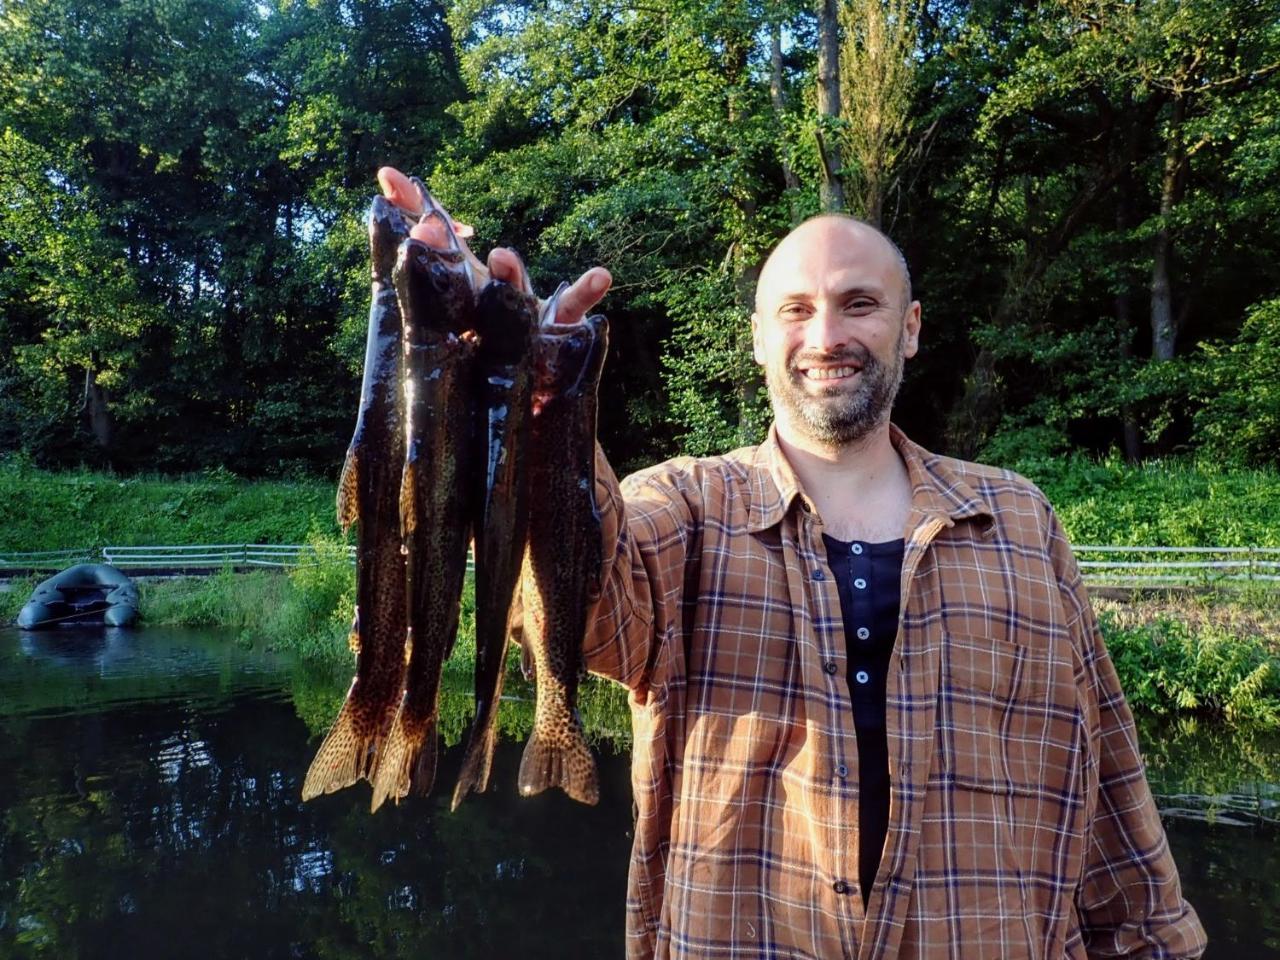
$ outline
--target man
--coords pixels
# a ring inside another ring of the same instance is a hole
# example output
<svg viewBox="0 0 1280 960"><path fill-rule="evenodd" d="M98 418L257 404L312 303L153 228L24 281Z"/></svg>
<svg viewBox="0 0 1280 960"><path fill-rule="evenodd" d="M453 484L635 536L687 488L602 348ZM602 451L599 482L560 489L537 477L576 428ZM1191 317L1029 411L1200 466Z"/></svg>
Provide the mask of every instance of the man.
<svg viewBox="0 0 1280 960"><path fill-rule="evenodd" d="M601 455L597 488L607 556L605 586L585 647L590 668L630 688L634 723L633 789L638 811L628 893L628 956L635 958L930 958L1195 957L1203 951L1204 934L1180 887L1142 769L1132 722L1062 531L1042 493L1014 474L929 454L888 423L904 362L917 351L921 317L901 254L880 232L851 218L825 215L802 224L780 243L761 272L752 324L755 357L764 370L776 421L765 444L709 459L677 458L617 483ZM599 267L575 283L563 320L588 310L608 286ZM494 273L519 277L518 262L498 253Z"/></svg>

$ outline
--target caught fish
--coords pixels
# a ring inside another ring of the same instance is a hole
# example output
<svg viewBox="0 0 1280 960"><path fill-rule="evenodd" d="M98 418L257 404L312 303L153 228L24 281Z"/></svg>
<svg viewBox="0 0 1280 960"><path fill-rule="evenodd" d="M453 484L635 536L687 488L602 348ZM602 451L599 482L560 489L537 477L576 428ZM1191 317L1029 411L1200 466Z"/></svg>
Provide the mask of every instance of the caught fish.
<svg viewBox="0 0 1280 960"><path fill-rule="evenodd" d="M368 217L371 250L372 294L359 413L354 435L347 452L337 495L337 520L344 530L356 523L356 613L349 642L357 657L356 675L336 719L308 770L301 792L304 800L340 789L370 775L399 700L405 660L405 584L398 515L404 448L401 372L401 312L391 280L398 247L409 235L409 226L402 214L382 197L374 198Z"/></svg>
<svg viewBox="0 0 1280 960"><path fill-rule="evenodd" d="M405 321L406 442L399 502L400 524L406 559L408 657L403 696L372 779L374 811L386 800L429 793L436 772L438 697L443 667L456 638L470 529L469 484L473 418L474 335L470 333L474 305L471 273L455 237L450 232L451 248L442 252L414 239L403 243L395 271L395 283Z"/></svg>
<svg viewBox="0 0 1280 960"><path fill-rule="evenodd" d="M583 668L582 653L588 613L600 594L602 570L601 521L594 499L597 392L607 346L607 321L599 315L568 326L555 323L555 299L547 308L535 344L536 369L533 408L533 434L528 461L529 498L538 505L530 513L527 551L521 588L524 644L533 652L537 695L534 729L524 751L518 777L519 792L528 796L557 785L578 801L595 804L599 795L596 765L585 739L576 704L577 687Z"/></svg>
<svg viewBox="0 0 1280 960"><path fill-rule="evenodd" d="M478 418L474 467L481 476L474 521L475 547L475 631L476 643L475 692L476 709L452 803L454 810L468 791L485 791L491 770L498 705L505 670L509 617L524 555L528 515L527 488L523 472L530 433L533 373L530 349L538 324L536 298L505 282L492 280L481 290L476 304Z"/></svg>

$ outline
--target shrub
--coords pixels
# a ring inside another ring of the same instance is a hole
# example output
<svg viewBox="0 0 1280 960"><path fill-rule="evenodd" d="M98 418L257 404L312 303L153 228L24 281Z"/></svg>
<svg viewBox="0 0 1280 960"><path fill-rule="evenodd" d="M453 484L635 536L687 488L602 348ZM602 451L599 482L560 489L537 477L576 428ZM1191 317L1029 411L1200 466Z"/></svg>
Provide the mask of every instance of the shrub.
<svg viewBox="0 0 1280 960"><path fill-rule="evenodd" d="M1193 392L1204 405L1194 416L1195 438L1205 453L1228 462L1274 465L1280 450L1280 298L1257 304L1249 313L1235 341L1228 343L1208 343L1201 345L1197 362L1190 367L1195 373Z"/></svg>
<svg viewBox="0 0 1280 960"><path fill-rule="evenodd" d="M1146 623L1127 623L1112 610L1102 609L1099 615L1099 624L1125 693L1133 711L1165 716L1191 714L1273 728L1280 727L1280 665L1260 638L1237 635L1209 623L1193 629L1183 621L1163 616Z"/></svg>

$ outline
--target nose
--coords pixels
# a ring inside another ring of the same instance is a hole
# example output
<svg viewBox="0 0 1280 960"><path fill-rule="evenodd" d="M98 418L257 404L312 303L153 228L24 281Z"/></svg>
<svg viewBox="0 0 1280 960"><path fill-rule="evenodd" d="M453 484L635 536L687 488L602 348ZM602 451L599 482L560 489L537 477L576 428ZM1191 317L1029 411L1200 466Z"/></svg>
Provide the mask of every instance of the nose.
<svg viewBox="0 0 1280 960"><path fill-rule="evenodd" d="M839 353L847 344L849 335L839 311L826 303L818 303L805 324L805 349L822 353Z"/></svg>

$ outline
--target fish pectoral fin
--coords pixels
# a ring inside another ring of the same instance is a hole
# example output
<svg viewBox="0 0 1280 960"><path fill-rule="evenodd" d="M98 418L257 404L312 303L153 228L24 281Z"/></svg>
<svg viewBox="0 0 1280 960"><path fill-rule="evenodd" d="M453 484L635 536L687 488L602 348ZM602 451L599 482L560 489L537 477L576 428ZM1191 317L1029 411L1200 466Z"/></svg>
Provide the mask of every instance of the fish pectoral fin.
<svg viewBox="0 0 1280 960"><path fill-rule="evenodd" d="M401 536L407 538L415 532L417 523L417 513L414 507L414 495L417 479L417 470L415 460L406 460L403 470L399 501Z"/></svg>
<svg viewBox="0 0 1280 960"><path fill-rule="evenodd" d="M348 646L352 653L358 656L361 651L360 622L359 611L357 608L348 637Z"/></svg>
<svg viewBox="0 0 1280 960"><path fill-rule="evenodd" d="M359 470L355 446L348 449L340 477L337 494L337 522L345 533L358 518L359 512L358 490Z"/></svg>

